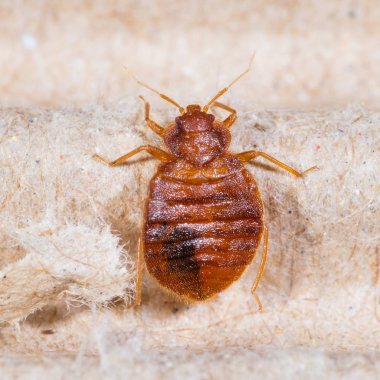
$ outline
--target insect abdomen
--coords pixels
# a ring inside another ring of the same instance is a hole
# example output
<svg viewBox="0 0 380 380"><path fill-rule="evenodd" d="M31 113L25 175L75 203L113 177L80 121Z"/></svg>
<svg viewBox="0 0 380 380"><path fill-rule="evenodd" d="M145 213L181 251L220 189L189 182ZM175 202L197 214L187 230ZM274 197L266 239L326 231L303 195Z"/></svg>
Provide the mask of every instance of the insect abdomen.
<svg viewBox="0 0 380 380"><path fill-rule="evenodd" d="M158 173L151 183L146 212L146 222L144 235L145 260L149 272L165 287L179 295L192 300L204 300L221 291L237 280L252 260L261 236L263 225L263 211L261 199L252 176L247 171L243 170L215 181L180 181Z"/></svg>

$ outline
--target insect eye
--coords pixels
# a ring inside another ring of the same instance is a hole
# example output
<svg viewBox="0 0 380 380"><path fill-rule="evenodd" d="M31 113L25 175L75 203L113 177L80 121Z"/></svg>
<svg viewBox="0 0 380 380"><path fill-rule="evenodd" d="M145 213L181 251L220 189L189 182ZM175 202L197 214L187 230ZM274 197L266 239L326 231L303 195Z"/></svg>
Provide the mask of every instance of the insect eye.
<svg viewBox="0 0 380 380"><path fill-rule="evenodd" d="M209 118L210 122L213 122L215 120L215 116L211 114L210 113Z"/></svg>
<svg viewBox="0 0 380 380"><path fill-rule="evenodd" d="M178 115L175 119L175 123L179 125L183 124L182 123L180 115L179 117Z"/></svg>

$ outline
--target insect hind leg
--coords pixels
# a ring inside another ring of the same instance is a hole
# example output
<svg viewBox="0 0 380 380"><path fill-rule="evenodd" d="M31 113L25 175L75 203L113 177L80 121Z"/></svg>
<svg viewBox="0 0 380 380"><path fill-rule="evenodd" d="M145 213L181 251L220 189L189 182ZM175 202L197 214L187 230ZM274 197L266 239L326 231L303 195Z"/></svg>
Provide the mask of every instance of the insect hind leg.
<svg viewBox="0 0 380 380"><path fill-rule="evenodd" d="M256 290L262 277L265 267L267 259L268 249L268 229L266 225L264 225L264 244L262 257L258 272L255 279L254 283L251 289L251 292L255 298L258 305L259 312L262 312L262 304L260 300L260 299L256 293Z"/></svg>
<svg viewBox="0 0 380 380"><path fill-rule="evenodd" d="M137 306L141 305L142 282L143 252L143 246L142 237L140 237L139 242L139 246L137 262L137 266L136 270L137 274L136 279L136 293L135 298L133 304L133 306Z"/></svg>

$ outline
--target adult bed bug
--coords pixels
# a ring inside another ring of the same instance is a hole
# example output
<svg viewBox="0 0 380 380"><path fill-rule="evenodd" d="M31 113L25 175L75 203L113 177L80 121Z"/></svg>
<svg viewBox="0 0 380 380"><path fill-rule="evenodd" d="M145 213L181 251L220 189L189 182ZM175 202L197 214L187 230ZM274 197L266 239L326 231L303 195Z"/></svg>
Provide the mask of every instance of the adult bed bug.
<svg viewBox="0 0 380 380"><path fill-rule="evenodd" d="M139 247L135 304L139 305L141 301L141 283L143 258L149 271L161 286L188 301L203 301L222 291L239 278L254 258L257 247L263 235L264 249L260 265L252 290L261 311L262 307L256 291L265 267L268 250L268 230L264 221L263 203L256 182L243 164L254 158L261 157L299 177L316 168L312 167L303 172L299 172L278 160L261 151L251 150L236 154L227 151L231 138L230 129L237 119L237 112L230 107L217 101L231 86L250 70L250 66L226 87L221 90L203 107L199 105L187 105L186 110L173 100L142 82L138 82L178 108L181 115L175 118L175 122L164 128L150 118L150 105L141 97L145 105L145 119L148 127L162 138L169 152L150 145L141 146L110 162L96 154L92 157L112 167L122 165L131 157L144 150L162 162L150 183L145 209L143 231ZM216 120L214 115L207 112L211 106L218 107L230 113L223 121Z"/></svg>

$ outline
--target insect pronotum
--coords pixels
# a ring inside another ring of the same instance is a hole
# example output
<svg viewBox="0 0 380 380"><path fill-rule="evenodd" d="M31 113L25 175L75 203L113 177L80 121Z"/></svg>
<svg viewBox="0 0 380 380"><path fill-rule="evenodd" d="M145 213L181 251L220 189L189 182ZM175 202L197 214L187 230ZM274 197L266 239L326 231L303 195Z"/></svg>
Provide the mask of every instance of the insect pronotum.
<svg viewBox="0 0 380 380"><path fill-rule="evenodd" d="M142 151L148 152L161 162L151 182L145 207L143 231L139 246L135 305L141 304L141 284L143 259L148 270L161 286L187 301L203 301L222 291L239 278L254 258L256 250L262 237L264 241L263 254L255 280L251 289L261 312L262 306L256 291L265 267L268 250L268 230L264 220L263 204L256 181L243 164L257 157L266 159L299 178L316 167L300 172L263 152L251 150L235 154L228 151L231 138L230 129L237 119L237 112L230 107L217 101L231 86L250 70L252 58L249 67L215 95L205 106L189 105L185 109L172 99L136 79L141 84L178 108L181 116L176 117L174 122L164 128L150 118L150 105L141 97L145 105L145 119L148 127L162 138L166 146L166 151L152 145L143 145L112 161L108 161L98 155L92 157L111 167L122 165L131 157ZM208 111L211 106L220 108L230 113L226 119L219 121Z"/></svg>

